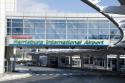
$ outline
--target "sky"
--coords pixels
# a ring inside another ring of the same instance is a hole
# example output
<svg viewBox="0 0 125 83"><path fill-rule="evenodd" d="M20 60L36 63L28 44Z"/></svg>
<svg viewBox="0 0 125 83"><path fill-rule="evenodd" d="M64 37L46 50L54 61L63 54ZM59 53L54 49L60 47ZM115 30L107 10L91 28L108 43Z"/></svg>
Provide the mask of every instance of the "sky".
<svg viewBox="0 0 125 83"><path fill-rule="evenodd" d="M96 12L95 10L91 8L87 5L82 2L80 1L82 0L17 0L18 2L18 11L25 12L57 12L72 13L70 12L75 13L82 13L86 12L88 13L92 12ZM116 1L118 0L101 0L102 3L99 4L107 6L110 5L118 5L120 4Z"/></svg>

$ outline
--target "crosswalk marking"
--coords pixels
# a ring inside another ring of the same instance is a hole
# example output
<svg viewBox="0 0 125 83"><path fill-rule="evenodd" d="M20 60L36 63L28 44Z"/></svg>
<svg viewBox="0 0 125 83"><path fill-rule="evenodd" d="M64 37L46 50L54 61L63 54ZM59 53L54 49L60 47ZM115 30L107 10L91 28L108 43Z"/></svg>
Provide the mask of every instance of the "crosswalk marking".
<svg viewBox="0 0 125 83"><path fill-rule="evenodd" d="M44 75L44 76L48 74L42 74L40 75Z"/></svg>
<svg viewBox="0 0 125 83"><path fill-rule="evenodd" d="M41 74L36 74L38 76Z"/></svg>
<svg viewBox="0 0 125 83"><path fill-rule="evenodd" d="M60 74L54 74L57 75L62 75Z"/></svg>
<svg viewBox="0 0 125 83"><path fill-rule="evenodd" d="M48 74L51 75L55 75L53 74Z"/></svg>
<svg viewBox="0 0 125 83"><path fill-rule="evenodd" d="M71 73L69 73L69 75L74 75Z"/></svg>
<svg viewBox="0 0 125 83"><path fill-rule="evenodd" d="M69 75L67 74L63 73L65 74L61 74L64 75Z"/></svg>
<svg viewBox="0 0 125 83"><path fill-rule="evenodd" d="M76 74L70 73L61 73L63 74L58 73L54 74L56 73L52 73L50 74L34 74L32 75L41 76L39 75L44 76L48 76L46 75L53 76L67 76L76 75L80 75L82 74L74 73Z"/></svg>

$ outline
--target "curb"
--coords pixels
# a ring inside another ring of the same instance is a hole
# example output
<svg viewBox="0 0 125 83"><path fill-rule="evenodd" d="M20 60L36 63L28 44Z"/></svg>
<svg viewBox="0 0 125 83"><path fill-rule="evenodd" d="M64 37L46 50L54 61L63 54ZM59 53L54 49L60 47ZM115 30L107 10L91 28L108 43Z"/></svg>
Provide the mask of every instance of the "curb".
<svg viewBox="0 0 125 83"><path fill-rule="evenodd" d="M0 78L0 82L5 81L16 80L26 78L33 76L32 75L28 73L29 74L9 74L1 75Z"/></svg>

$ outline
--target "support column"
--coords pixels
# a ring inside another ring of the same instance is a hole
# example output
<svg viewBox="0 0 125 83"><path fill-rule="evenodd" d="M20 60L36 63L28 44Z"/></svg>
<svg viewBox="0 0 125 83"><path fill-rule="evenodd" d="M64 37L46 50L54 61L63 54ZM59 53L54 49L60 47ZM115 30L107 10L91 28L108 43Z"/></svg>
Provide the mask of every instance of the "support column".
<svg viewBox="0 0 125 83"><path fill-rule="evenodd" d="M95 57L93 57L93 65L95 65Z"/></svg>
<svg viewBox="0 0 125 83"><path fill-rule="evenodd" d="M107 60L107 66L106 64L107 68L106 66L107 70L109 69L109 65L108 64L109 64L109 60L107 56L106 58Z"/></svg>
<svg viewBox="0 0 125 83"><path fill-rule="evenodd" d="M90 54L89 57L89 65L91 63L90 58Z"/></svg>
<svg viewBox="0 0 125 83"><path fill-rule="evenodd" d="M124 66L125 64L125 57L124 59Z"/></svg>
<svg viewBox="0 0 125 83"><path fill-rule="evenodd" d="M70 57L70 68L72 68L73 63L72 58L72 54Z"/></svg>
<svg viewBox="0 0 125 83"><path fill-rule="evenodd" d="M6 62L9 64L6 64L6 71L9 72L13 71L12 67L13 69L13 66L12 61L10 61L10 57L11 57L15 56L13 54L13 47L11 47L7 46L6 49Z"/></svg>
<svg viewBox="0 0 125 83"><path fill-rule="evenodd" d="M63 67L61 60L61 55L58 55L58 67Z"/></svg>
<svg viewBox="0 0 125 83"><path fill-rule="evenodd" d="M15 71L16 63L16 48L14 46L13 50L12 54L13 54L14 61L13 62L12 71Z"/></svg>
<svg viewBox="0 0 125 83"><path fill-rule="evenodd" d="M116 64L117 71L120 71L120 55L117 55L117 58L116 61L117 59Z"/></svg>
<svg viewBox="0 0 125 83"><path fill-rule="evenodd" d="M6 32L5 28L6 30L5 24L6 20L5 22L5 0L0 0L0 74L4 73L5 71L4 65L6 64L4 64L5 58L5 39Z"/></svg>
<svg viewBox="0 0 125 83"><path fill-rule="evenodd" d="M104 63L104 67L107 71L108 67L108 61L107 54L105 58L104 61L105 59Z"/></svg>
<svg viewBox="0 0 125 83"><path fill-rule="evenodd" d="M81 63L81 69L85 68L84 67L84 59L83 55L80 55Z"/></svg>

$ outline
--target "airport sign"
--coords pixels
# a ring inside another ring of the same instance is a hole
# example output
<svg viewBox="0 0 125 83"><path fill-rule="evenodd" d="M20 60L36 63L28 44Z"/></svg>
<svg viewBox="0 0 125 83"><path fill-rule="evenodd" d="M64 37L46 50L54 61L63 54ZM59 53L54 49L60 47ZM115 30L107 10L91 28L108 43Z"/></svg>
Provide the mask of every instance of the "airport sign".
<svg viewBox="0 0 125 83"><path fill-rule="evenodd" d="M110 41L108 40L50 40L36 39L7 39L7 45L10 46L22 46L20 45L25 46L44 46L48 45L46 46L50 45L48 46L53 45L59 45L60 46L65 45L69 46L67 45L74 46L78 45L76 46L81 45L79 46L85 45L89 45L93 46L100 45L110 45Z"/></svg>

